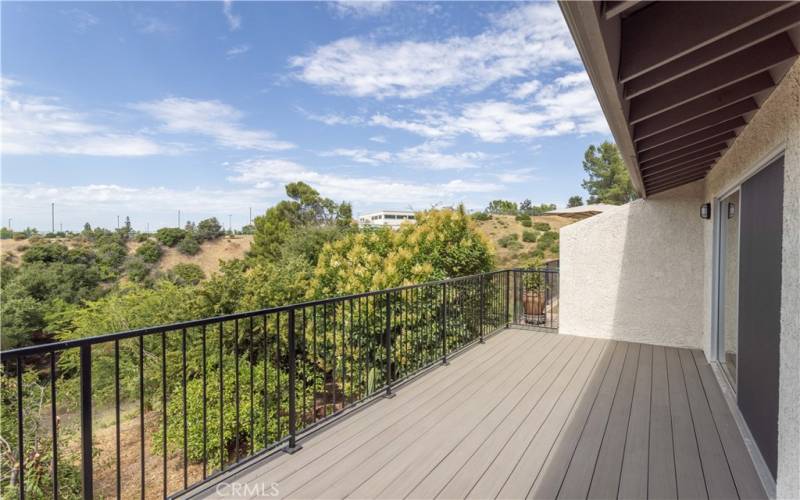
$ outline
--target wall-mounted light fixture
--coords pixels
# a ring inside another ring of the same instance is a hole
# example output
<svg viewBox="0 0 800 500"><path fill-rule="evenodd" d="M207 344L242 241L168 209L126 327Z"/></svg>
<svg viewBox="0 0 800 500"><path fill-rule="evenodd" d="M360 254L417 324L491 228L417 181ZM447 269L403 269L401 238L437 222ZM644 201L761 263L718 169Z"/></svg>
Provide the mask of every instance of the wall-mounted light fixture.
<svg viewBox="0 0 800 500"><path fill-rule="evenodd" d="M731 219L735 217L736 213L736 206L733 202L728 202L727 207L727 215L728 219Z"/></svg>
<svg viewBox="0 0 800 500"><path fill-rule="evenodd" d="M700 215L702 219L710 219L711 215L711 205L710 203L706 203L702 205L701 204Z"/></svg>

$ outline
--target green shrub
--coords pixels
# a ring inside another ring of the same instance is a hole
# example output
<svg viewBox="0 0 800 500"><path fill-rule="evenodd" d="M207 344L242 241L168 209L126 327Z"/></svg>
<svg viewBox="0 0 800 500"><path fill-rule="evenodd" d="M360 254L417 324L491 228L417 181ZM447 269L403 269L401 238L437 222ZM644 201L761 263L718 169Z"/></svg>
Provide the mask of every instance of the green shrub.
<svg viewBox="0 0 800 500"><path fill-rule="evenodd" d="M531 220L531 216L527 214L521 214L516 216L515 215L515 220L522 222L525 221L529 221Z"/></svg>
<svg viewBox="0 0 800 500"><path fill-rule="evenodd" d="M27 263L38 262L46 263L61 262L66 262L68 259L69 250L65 245L58 243L45 243L33 244L27 249L22 257L23 262Z"/></svg>
<svg viewBox="0 0 800 500"><path fill-rule="evenodd" d="M195 238L191 236L187 236L177 244L177 250L182 254L191 256L195 255L200 252L201 249L199 244Z"/></svg>
<svg viewBox="0 0 800 500"><path fill-rule="evenodd" d="M172 247L179 243L179 242L185 238L187 234L185 230L178 228L160 228L155 234L156 239L161 243L167 246Z"/></svg>
<svg viewBox="0 0 800 500"><path fill-rule="evenodd" d="M526 219L521 221L520 222L523 227L527 227L528 228L532 227L533 224L531 220L530 219Z"/></svg>
<svg viewBox="0 0 800 500"><path fill-rule="evenodd" d="M472 216L473 220L480 221L487 221L492 219L492 215L482 211L472 213L471 218Z"/></svg>
<svg viewBox="0 0 800 500"><path fill-rule="evenodd" d="M15 232L13 235L13 240L20 241L18 240L23 240L27 238L27 236L25 233L19 232Z"/></svg>
<svg viewBox="0 0 800 500"><path fill-rule="evenodd" d="M147 240L138 247L136 251L136 256L140 257L144 263L155 264L160 260L163 254L163 248L155 241L151 240Z"/></svg>
<svg viewBox="0 0 800 500"><path fill-rule="evenodd" d="M134 282L141 283L146 281L150 274L151 268L144 260L143 258L137 255L129 258L126 264L126 269L129 279Z"/></svg>
<svg viewBox="0 0 800 500"><path fill-rule="evenodd" d="M535 231L525 230L522 234L522 241L530 243L533 243L537 241L538 233Z"/></svg>
<svg viewBox="0 0 800 500"><path fill-rule="evenodd" d="M513 233L500 238L497 241L498 245L504 248L509 248L513 242L518 242L519 238L518 234Z"/></svg>
<svg viewBox="0 0 800 500"><path fill-rule="evenodd" d="M201 241L206 240L212 240L224 235L225 231L215 217L202 220L196 225L196 235Z"/></svg>
<svg viewBox="0 0 800 500"><path fill-rule="evenodd" d="M142 243L149 240L151 235L148 233L138 233L135 237L135 241L141 243Z"/></svg>
<svg viewBox="0 0 800 500"><path fill-rule="evenodd" d="M197 264L189 263L178 263L168 271L167 275L170 280L180 285L195 285L206 278L202 269Z"/></svg>
<svg viewBox="0 0 800 500"><path fill-rule="evenodd" d="M538 248L545 250L552 249L555 244L556 248L559 237L558 233L554 231L546 231L539 236L538 241Z"/></svg>
<svg viewBox="0 0 800 500"><path fill-rule="evenodd" d="M552 228L551 227L548 223L542 222L538 222L534 223L533 228L539 231L548 231Z"/></svg>

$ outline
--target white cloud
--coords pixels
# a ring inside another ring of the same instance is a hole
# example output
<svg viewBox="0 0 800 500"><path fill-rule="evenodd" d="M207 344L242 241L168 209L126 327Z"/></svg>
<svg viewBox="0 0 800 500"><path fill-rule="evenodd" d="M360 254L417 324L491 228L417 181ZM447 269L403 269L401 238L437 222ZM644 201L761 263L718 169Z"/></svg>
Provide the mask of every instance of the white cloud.
<svg viewBox="0 0 800 500"><path fill-rule="evenodd" d="M409 147L397 152L379 151L359 148L353 149L339 148L321 153L322 156L344 157L356 162L375 166L380 165L392 165L429 170L456 170L476 168L489 157L485 154L480 152L468 152L448 153L441 151L451 144L439 141L430 141L417 146Z"/></svg>
<svg viewBox="0 0 800 500"><path fill-rule="evenodd" d="M492 183L455 179L445 183L413 182L393 179L385 176L371 177L349 176L317 172L291 161L270 159L255 159L241 162L232 166L233 175L228 178L232 182L249 184L262 189L276 189L289 182L302 181L311 185L325 196L338 200L345 200L362 203L385 203L428 204L460 201L459 196L468 193L487 193L501 190L503 186Z"/></svg>
<svg viewBox="0 0 800 500"><path fill-rule="evenodd" d="M95 16L87 11L75 8L67 9L61 11L62 15L67 16L72 22L75 28L78 33L84 33L90 28L98 24L100 20Z"/></svg>
<svg viewBox="0 0 800 500"><path fill-rule="evenodd" d="M139 32L146 34L167 34L175 31L175 27L163 20L159 18L152 16L139 15L134 19L134 23Z"/></svg>
<svg viewBox="0 0 800 500"><path fill-rule="evenodd" d="M239 149L249 149L265 151L289 149L295 147L290 142L277 140L271 132L263 130L245 128L241 123L244 115L240 111L217 100L196 100L184 98L167 98L162 100L139 103L133 106L137 110L144 111L162 123L161 129L167 132L205 135L214 139L219 145Z"/></svg>
<svg viewBox="0 0 800 500"><path fill-rule="evenodd" d="M501 80L530 76L563 64L579 64L579 58L558 7L553 3L534 3L515 8L491 19L491 26L483 33L473 36L456 36L440 41L407 41L382 43L366 38L345 38L317 48L309 54L290 58L290 65L297 70L296 75L302 81L325 88L335 93L357 96L414 98L447 88L457 88L471 92L480 91Z"/></svg>
<svg viewBox="0 0 800 500"><path fill-rule="evenodd" d="M231 48L226 51L226 57L231 58L247 53L252 47L248 44L241 44L235 46Z"/></svg>
<svg viewBox="0 0 800 500"><path fill-rule="evenodd" d="M60 104L58 99L51 97L31 96L9 90L19 86L18 82L3 78L2 83L2 142L0 149L4 155L39 155L46 154L102 156L142 156L177 153L181 148L174 145L162 145L145 136L119 132L107 126L93 122L87 114L78 112Z"/></svg>
<svg viewBox="0 0 800 500"><path fill-rule="evenodd" d="M348 116L334 113L320 114L316 114L308 111L301 107L297 107L297 110L307 118L311 120L323 123L327 125L357 125L363 123L363 119L357 116Z"/></svg>
<svg viewBox="0 0 800 500"><path fill-rule="evenodd" d="M540 81L536 80L533 80L519 85L515 89L510 95L514 98L519 99L523 99L527 97L540 89L542 85Z"/></svg>
<svg viewBox="0 0 800 500"><path fill-rule="evenodd" d="M240 29L241 25L241 16L233 13L232 6L232 0L223 0L223 13L225 17L228 24L230 30L233 31Z"/></svg>
<svg viewBox="0 0 800 500"><path fill-rule="evenodd" d="M378 136L373 136L369 138L370 141L383 144L387 143L387 141L386 137L381 135L376 135Z"/></svg>
<svg viewBox="0 0 800 500"><path fill-rule="evenodd" d="M328 4L338 16L351 16L359 18L381 15L389 11L394 4L388 0L339 0Z"/></svg>
<svg viewBox="0 0 800 500"><path fill-rule="evenodd" d="M468 134L487 142L504 142L510 139L524 139L571 134L608 133L608 127L587 75L583 72L567 74L531 92L528 99L519 103L491 100L473 102L463 105L456 114L441 110L420 110L412 119L397 119L378 114L371 118L370 123L388 128L404 130L424 137L437 138Z"/></svg>

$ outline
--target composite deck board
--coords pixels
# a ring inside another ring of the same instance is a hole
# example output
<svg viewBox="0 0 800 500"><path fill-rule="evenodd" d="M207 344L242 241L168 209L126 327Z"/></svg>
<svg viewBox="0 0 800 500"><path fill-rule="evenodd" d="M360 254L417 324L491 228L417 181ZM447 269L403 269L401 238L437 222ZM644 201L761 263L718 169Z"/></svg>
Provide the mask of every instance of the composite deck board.
<svg viewBox="0 0 800 500"><path fill-rule="evenodd" d="M675 460L677 490L679 498L707 498L707 490L705 485L704 474L700 458L696 435L688 400L684 377L677 349L670 348L666 350L668 379L673 433L673 445Z"/></svg>
<svg viewBox="0 0 800 500"><path fill-rule="evenodd" d="M293 455L276 453L224 479L226 483L276 484L280 498L571 498L737 498L765 498L765 493L713 371L701 352L608 340L585 338L511 329L498 334L452 358L448 366L439 366L396 388L396 398L378 398L298 441L303 448ZM219 498L213 485L196 493L195 498Z"/></svg>
<svg viewBox="0 0 800 500"><path fill-rule="evenodd" d="M648 490L648 477L651 391L653 348L649 345L641 345L640 350L633 397L631 405L629 424L626 437L625 448L617 495L620 499L631 500L646 498Z"/></svg>
<svg viewBox="0 0 800 500"><path fill-rule="evenodd" d="M640 355L640 344L633 344L629 346L624 365L613 403L592 477L588 497L598 499L612 498L618 495L619 482L630 420L631 407Z"/></svg>

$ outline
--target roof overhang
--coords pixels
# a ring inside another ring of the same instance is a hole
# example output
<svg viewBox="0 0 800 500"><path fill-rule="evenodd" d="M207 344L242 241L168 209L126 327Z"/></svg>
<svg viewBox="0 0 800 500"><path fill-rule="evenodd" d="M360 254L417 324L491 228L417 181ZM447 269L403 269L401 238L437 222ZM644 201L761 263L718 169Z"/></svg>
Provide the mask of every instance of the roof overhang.
<svg viewBox="0 0 800 500"><path fill-rule="evenodd" d="M592 2L561 0L560 6L637 192L644 197L702 179L725 152L797 58L800 45L800 2L739 1L651 2L610 1Z"/></svg>

